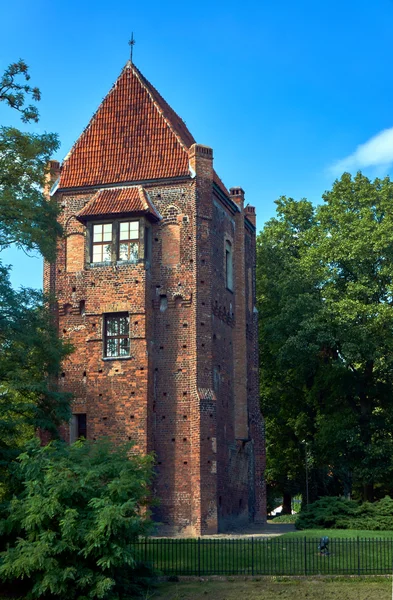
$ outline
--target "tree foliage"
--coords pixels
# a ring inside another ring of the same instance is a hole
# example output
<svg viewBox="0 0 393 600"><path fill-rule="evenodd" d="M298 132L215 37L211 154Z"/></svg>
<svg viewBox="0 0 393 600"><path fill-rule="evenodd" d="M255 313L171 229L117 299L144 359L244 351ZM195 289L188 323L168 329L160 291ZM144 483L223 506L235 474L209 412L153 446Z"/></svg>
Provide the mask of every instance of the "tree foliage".
<svg viewBox="0 0 393 600"><path fill-rule="evenodd" d="M261 395L267 423L268 446L272 444L268 473L272 481L282 487L292 481L303 490L305 455L313 475L311 491L315 496L322 492L347 493L354 489L366 499L373 499L376 487L379 494L389 490L393 469L393 290L393 184L388 178L372 182L360 173L353 178L346 172L323 197L325 203L315 209L309 202L283 198L278 201L278 215L268 223L258 239L258 299L261 318Z"/></svg>
<svg viewBox="0 0 393 600"><path fill-rule="evenodd" d="M0 101L4 101L12 108L20 112L22 121L27 122L33 121L38 123L39 115L36 105L31 105L25 106L26 97L30 95L35 102L39 101L41 98L40 90L36 87L32 87L27 83L30 79L29 69L24 60L21 58L18 62L10 64L3 74L0 79Z"/></svg>
<svg viewBox="0 0 393 600"><path fill-rule="evenodd" d="M57 135L45 133L41 135L23 132L13 127L0 126L0 251L12 244L23 250L39 250L47 260L53 260L55 255L56 241L62 230L56 220L58 212L56 204L43 193L48 183L48 161L59 146ZM41 99L40 90L25 83L30 79L28 67L22 59L8 67L0 79L0 101L19 112L24 122L38 121L39 117L38 108L34 105L25 106L26 97L30 95L35 102Z"/></svg>
<svg viewBox="0 0 393 600"><path fill-rule="evenodd" d="M59 425L70 418L69 395L59 392L55 383L62 360L71 349L59 339L50 306L53 299L44 297L39 291L22 288L16 291L10 284L9 268L0 263L0 552L0 578L3 584L31 598L56 597L60 600L133 597L141 566L133 543L149 530L149 484L152 474L152 458L132 455L130 444L113 446L107 439L96 442L78 442L70 447L59 439ZM59 144L54 134L35 135L4 127L0 131L0 251L12 244L24 250L38 250L49 262L55 258L56 240L62 231L56 220L58 210L44 190L48 181L47 162ZM25 96L29 94L39 101L39 90L17 82L20 75L29 80L27 65L20 61L8 69L0 82L0 100L19 111L24 121L38 120L38 111L32 106L24 107ZM36 435L37 430L46 431L55 440L42 448Z"/></svg>
<svg viewBox="0 0 393 600"><path fill-rule="evenodd" d="M54 201L44 195L44 188L47 183L48 173L47 167L49 159L59 146L56 134L44 134L40 135L22 132L12 127L0 127L0 251L14 244L20 249L38 251L49 260L53 260L55 255L56 239L61 233L61 228L57 221L58 210Z"/></svg>
<svg viewBox="0 0 393 600"><path fill-rule="evenodd" d="M55 384L61 362L70 348L59 340L52 318L44 301L41 292L29 289L16 290L11 286L6 268L0 264L0 447L0 486L10 482L9 462L18 454L22 441L36 434L37 429L48 432L52 436L57 437L59 424L69 419L69 395L58 391Z"/></svg>
<svg viewBox="0 0 393 600"><path fill-rule="evenodd" d="M365 502L361 504L353 501L335 497L325 497L318 500L306 507L297 517L295 523L297 529L348 529L357 530L390 531L393 529L393 500L388 496L386 496L378 501L373 503Z"/></svg>
<svg viewBox="0 0 393 600"><path fill-rule="evenodd" d="M77 442L70 447L60 442L53 442L45 447L39 447L38 441L33 442L24 454L19 457L15 475L23 484L24 492L9 503L6 517L0 524L0 535L6 536L9 543L0 556L0 578L18 590L20 581L25 582L24 591L28 598L56 597L60 600L111 598L117 599L134 597L136 576L140 568L138 552L134 545L140 535L147 535L150 526L148 506L149 500L149 484L152 474L152 457L130 454L131 444L113 447L108 440L102 439L97 442Z"/></svg>
<svg viewBox="0 0 393 600"><path fill-rule="evenodd" d="M59 424L69 418L69 396L56 391L55 382L62 360L71 349L58 339L47 301L40 292L24 288L17 290L12 288L9 277L9 268L0 261L0 497L13 492L12 461L20 450L22 443L39 429L48 431L52 436L56 436ZM51 155L59 147L57 137L53 134L36 135L22 132L15 128L0 127L0 251L12 244L26 251L39 250L48 261L54 258L57 238L62 232L56 220L57 210L53 203L43 194L47 176L47 163ZM26 84L30 77L25 61L19 61L8 68L0 79L0 101L20 112L22 121L38 121L38 110L33 106L25 106L25 98L30 95L36 102L40 97L39 90Z"/></svg>

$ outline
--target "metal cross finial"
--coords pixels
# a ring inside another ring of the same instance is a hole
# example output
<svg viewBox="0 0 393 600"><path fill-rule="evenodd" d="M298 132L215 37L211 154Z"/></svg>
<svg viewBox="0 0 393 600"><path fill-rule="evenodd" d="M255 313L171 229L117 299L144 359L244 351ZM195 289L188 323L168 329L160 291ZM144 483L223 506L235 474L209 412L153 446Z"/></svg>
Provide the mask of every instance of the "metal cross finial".
<svg viewBox="0 0 393 600"><path fill-rule="evenodd" d="M130 60L132 64L133 56L133 48L135 44L134 36L132 31L131 38L128 43L130 47Z"/></svg>

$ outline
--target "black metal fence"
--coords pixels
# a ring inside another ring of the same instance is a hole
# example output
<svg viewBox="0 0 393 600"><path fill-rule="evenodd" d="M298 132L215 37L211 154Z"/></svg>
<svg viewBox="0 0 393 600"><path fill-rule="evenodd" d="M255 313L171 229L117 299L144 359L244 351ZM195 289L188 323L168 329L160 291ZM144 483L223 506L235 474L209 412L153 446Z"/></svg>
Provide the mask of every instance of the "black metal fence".
<svg viewBox="0 0 393 600"><path fill-rule="evenodd" d="M278 537L274 538L252 538L230 539L217 538L179 539L153 538L141 539L135 547L137 558L153 565L156 570L164 575L206 576L211 575L263 575L267 576L286 575L383 575L392 573L393 553L393 539L380 538L376 539L359 538L347 539L338 538L330 539L326 550L320 550L318 538L292 538L288 539Z"/></svg>

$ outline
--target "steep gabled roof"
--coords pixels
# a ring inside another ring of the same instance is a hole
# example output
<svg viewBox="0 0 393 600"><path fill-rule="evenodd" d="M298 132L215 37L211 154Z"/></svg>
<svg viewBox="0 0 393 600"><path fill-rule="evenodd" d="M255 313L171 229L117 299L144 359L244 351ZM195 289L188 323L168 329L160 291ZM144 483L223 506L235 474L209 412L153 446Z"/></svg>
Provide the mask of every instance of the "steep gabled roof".
<svg viewBox="0 0 393 600"><path fill-rule="evenodd" d="M77 215L78 219L82 221L89 219L87 218L121 214L134 213L145 214L156 221L161 218L158 212L149 197L146 191L140 186L125 187L109 188L98 191Z"/></svg>
<svg viewBox="0 0 393 600"><path fill-rule="evenodd" d="M92 186L184 176L189 176L188 149L195 141L185 124L161 96L132 63L128 62L111 90L103 101L87 127L69 153L62 166L59 188L67 188Z"/></svg>

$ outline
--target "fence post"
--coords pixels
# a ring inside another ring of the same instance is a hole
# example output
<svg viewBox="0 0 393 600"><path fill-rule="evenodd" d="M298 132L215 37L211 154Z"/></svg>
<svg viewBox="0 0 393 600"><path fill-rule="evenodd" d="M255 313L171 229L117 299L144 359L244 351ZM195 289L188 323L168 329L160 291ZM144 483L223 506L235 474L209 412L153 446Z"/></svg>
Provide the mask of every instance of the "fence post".
<svg viewBox="0 0 393 600"><path fill-rule="evenodd" d="M304 538L304 574L307 575L307 544L306 535Z"/></svg>
<svg viewBox="0 0 393 600"><path fill-rule="evenodd" d="M254 539L252 536L251 540L252 556L252 576L254 576Z"/></svg>
<svg viewBox="0 0 393 600"><path fill-rule="evenodd" d="M200 547L201 539L202 538L198 537L198 574L199 578L201 576L200 561L201 558L200 553Z"/></svg>
<svg viewBox="0 0 393 600"><path fill-rule="evenodd" d="M357 548L358 566L358 576L360 576L360 543L359 536L357 536Z"/></svg>

